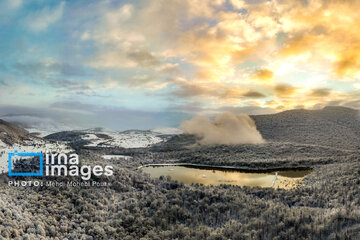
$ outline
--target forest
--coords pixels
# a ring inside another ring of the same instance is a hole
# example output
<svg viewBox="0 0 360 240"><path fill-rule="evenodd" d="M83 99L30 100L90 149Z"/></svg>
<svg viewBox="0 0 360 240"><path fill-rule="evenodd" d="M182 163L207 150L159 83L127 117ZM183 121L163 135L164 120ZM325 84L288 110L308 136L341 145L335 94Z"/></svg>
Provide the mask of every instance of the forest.
<svg viewBox="0 0 360 240"><path fill-rule="evenodd" d="M114 176L110 177L94 177L90 180L109 182L109 187L78 186L72 187L67 186L13 187L7 186L8 176L1 176L0 205L0 236L6 239L63 239L64 235L68 239L357 239L360 233L359 184L360 164L356 162L345 162L328 164L316 170L316 174L310 174L305 179L305 184L295 189L285 190L284 189L239 187L224 184L218 187L195 184L187 185L173 181L168 177L154 179L134 169L133 164L139 158L134 158L132 164L126 166L126 162L116 166ZM81 158L94 164L100 160L96 150L81 150ZM55 180L60 181L81 180L67 177ZM103 160L111 164L115 163L111 160Z"/></svg>

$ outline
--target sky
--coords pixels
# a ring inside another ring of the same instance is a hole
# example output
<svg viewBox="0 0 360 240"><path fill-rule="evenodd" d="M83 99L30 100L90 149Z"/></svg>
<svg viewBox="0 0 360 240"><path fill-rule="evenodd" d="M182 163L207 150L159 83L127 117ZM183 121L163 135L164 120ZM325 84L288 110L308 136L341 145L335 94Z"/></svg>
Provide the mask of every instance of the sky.
<svg viewBox="0 0 360 240"><path fill-rule="evenodd" d="M160 126L177 126L184 120L196 115L215 115L227 111L236 113L265 114L298 108L317 109L330 105L360 108L360 16L358 12L360 1L307 0L275 1L212 0L100 1L83 0L63 1L41 0L5 0L0 2L0 118L16 121L24 121L41 126L60 126L74 128L100 126L117 130L133 128L145 129Z"/></svg>

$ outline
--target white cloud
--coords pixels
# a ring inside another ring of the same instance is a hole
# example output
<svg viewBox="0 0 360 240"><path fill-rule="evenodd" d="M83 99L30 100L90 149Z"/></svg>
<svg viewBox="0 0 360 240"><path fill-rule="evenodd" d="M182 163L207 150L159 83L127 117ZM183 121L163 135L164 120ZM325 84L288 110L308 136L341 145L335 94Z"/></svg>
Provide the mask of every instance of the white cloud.
<svg viewBox="0 0 360 240"><path fill-rule="evenodd" d="M57 7L53 8L51 8L47 7L35 12L28 16L27 20L27 24L30 29L37 32L46 30L50 25L58 21L63 15L64 10L65 6L65 2L61 2Z"/></svg>
<svg viewBox="0 0 360 240"><path fill-rule="evenodd" d="M8 0L7 2L7 6L8 4L9 8L14 8L12 9L16 8L19 8L22 4L22 0Z"/></svg>
<svg viewBox="0 0 360 240"><path fill-rule="evenodd" d="M121 7L121 8L111 11L108 12L105 16L105 18L109 25L115 26L124 21L128 20L133 14L133 6L129 4L126 4Z"/></svg>
<svg viewBox="0 0 360 240"><path fill-rule="evenodd" d="M245 1L241 0L230 0L230 2L233 6L233 7L237 9L241 9L245 7Z"/></svg>

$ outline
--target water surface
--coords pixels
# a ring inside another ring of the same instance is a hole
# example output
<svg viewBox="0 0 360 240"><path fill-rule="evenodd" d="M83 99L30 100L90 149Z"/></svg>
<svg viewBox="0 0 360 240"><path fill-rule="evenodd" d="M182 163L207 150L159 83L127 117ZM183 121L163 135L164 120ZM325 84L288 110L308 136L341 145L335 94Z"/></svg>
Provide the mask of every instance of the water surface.
<svg viewBox="0 0 360 240"><path fill-rule="evenodd" d="M294 188L299 184L305 175L309 174L312 171L308 169L302 170L291 169L271 171L249 171L230 169L213 168L205 167L183 166L147 166L142 168L142 172L149 173L152 178L158 178L161 176L170 176L172 180L176 180L185 184L197 183L207 185L216 185L225 184L241 186L260 187L265 187L286 188L284 189Z"/></svg>

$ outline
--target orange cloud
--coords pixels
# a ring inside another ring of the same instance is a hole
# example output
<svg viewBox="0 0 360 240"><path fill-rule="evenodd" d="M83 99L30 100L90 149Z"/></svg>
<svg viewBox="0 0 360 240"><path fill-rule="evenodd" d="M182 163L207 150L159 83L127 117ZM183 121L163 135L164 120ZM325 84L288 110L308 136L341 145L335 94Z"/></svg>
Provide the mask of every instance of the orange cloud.
<svg viewBox="0 0 360 240"><path fill-rule="evenodd" d="M292 86L288 84L279 84L274 87L275 95L279 97L289 97L293 95L296 91L298 88Z"/></svg>
<svg viewBox="0 0 360 240"><path fill-rule="evenodd" d="M312 90L310 94L308 95L315 97L325 97L330 95L331 93L331 89L327 88L318 88L320 89L316 89Z"/></svg>
<svg viewBox="0 0 360 240"><path fill-rule="evenodd" d="M125 7L110 12L95 30L84 33L84 37L94 40L98 45L100 50L92 61L93 66L101 68L132 68L138 77L133 78L130 87L147 86L157 86L171 87L175 96L186 98L199 98L210 99L219 104L242 104L250 99L258 106L285 109L298 106L300 101L305 108L327 103L330 99L342 101L349 97L345 89L349 89L345 82L360 80L360 16L357 11L360 7L360 1L311 0L307 1L298 0L290 1L250 1L234 0L228 1L196 0L180 0L168 1L160 0L155 2L151 2L143 8ZM184 79L182 80L156 80L168 74L167 79ZM329 87L340 86L337 92ZM246 8L246 14L237 10ZM230 3L234 8L229 8Z"/></svg>
<svg viewBox="0 0 360 240"><path fill-rule="evenodd" d="M273 78L274 74L271 70L265 69L259 69L253 74L253 78L257 79L261 81L265 81L265 82L269 81Z"/></svg>

